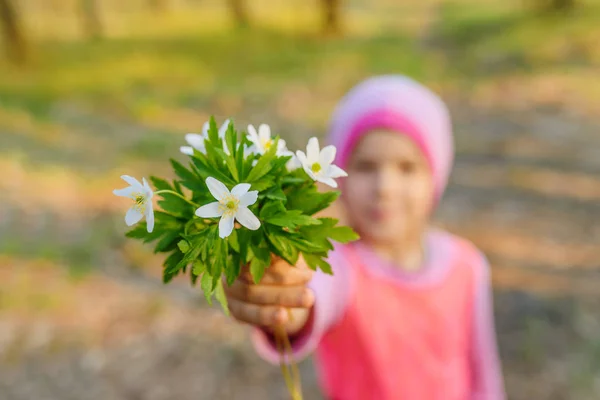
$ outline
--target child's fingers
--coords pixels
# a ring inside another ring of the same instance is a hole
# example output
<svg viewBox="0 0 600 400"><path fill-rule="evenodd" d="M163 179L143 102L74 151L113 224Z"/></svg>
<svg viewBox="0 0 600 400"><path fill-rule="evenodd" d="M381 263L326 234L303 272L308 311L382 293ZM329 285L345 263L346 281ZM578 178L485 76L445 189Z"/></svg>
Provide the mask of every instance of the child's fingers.
<svg viewBox="0 0 600 400"><path fill-rule="evenodd" d="M237 320L258 326L268 327L277 324L285 324L288 320L288 314L283 308L276 306L271 306L257 305L240 301L234 298L228 298L228 305L230 312Z"/></svg>
<svg viewBox="0 0 600 400"><path fill-rule="evenodd" d="M314 304L314 296L311 290L304 285L284 286L273 286L248 284L241 280L237 280L230 286L225 285L224 289L228 296L233 297L239 300L250 303L264 305L276 305L284 307L309 308Z"/></svg>

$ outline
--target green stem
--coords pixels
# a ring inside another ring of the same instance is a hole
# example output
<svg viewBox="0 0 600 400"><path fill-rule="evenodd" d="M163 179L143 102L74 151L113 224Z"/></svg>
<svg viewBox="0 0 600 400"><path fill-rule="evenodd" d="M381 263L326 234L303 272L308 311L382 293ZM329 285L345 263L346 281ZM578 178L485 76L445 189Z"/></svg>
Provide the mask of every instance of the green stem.
<svg viewBox="0 0 600 400"><path fill-rule="evenodd" d="M182 199L191 205L195 207L199 207L200 206L196 204L189 200L179 193L169 190L160 190L155 192L154 193L154 194L158 194L167 193L174 195Z"/></svg>

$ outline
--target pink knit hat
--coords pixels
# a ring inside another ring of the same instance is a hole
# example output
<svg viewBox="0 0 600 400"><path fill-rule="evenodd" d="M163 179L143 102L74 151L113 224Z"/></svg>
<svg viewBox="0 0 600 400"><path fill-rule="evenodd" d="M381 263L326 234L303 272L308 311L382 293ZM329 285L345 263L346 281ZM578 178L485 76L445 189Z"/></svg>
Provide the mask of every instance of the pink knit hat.
<svg viewBox="0 0 600 400"><path fill-rule="evenodd" d="M356 86L341 100L333 114L329 129L328 142L337 148L336 164L342 168L346 167L351 153L362 135L374 129L389 129L408 136L420 147L428 162L434 177L436 201L440 198L446 186L452 166L453 158L453 142L451 121L448 110L442 100L429 89L409 78L399 75L390 75L369 78Z"/></svg>

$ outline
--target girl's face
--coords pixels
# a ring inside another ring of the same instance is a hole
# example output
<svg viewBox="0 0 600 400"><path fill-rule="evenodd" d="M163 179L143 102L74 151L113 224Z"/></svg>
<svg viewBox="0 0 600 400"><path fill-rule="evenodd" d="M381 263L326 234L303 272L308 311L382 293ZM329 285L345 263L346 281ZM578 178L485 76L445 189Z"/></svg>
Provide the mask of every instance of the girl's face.
<svg viewBox="0 0 600 400"><path fill-rule="evenodd" d="M420 235L427 222L434 192L432 175L425 157L415 143L406 136L388 130L375 130L364 135L351 156L347 167L348 175L344 184L344 201L348 217L352 225L365 239L380 243L396 243L401 240Z"/></svg>

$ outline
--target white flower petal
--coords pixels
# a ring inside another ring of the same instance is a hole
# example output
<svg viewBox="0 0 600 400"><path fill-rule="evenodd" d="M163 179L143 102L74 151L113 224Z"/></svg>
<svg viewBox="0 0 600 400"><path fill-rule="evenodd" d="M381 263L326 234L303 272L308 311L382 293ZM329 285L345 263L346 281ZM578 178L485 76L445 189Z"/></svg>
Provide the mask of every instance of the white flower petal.
<svg viewBox="0 0 600 400"><path fill-rule="evenodd" d="M308 161L307 157L304 152L303 152L299 150L296 153L296 155L300 163L304 166L304 165L308 165Z"/></svg>
<svg viewBox="0 0 600 400"><path fill-rule="evenodd" d="M248 134L249 138L253 143L257 143L258 141L258 134L254 126L252 125L248 125Z"/></svg>
<svg viewBox="0 0 600 400"><path fill-rule="evenodd" d="M127 175L122 175L121 177L124 181L130 185L138 188L142 188L142 184L135 178Z"/></svg>
<svg viewBox="0 0 600 400"><path fill-rule="evenodd" d="M292 171L297 169L301 167L302 165L299 159L292 153L293 154L286 154L292 156L292 158L287 162L286 167L289 170L287 171Z"/></svg>
<svg viewBox="0 0 600 400"><path fill-rule="evenodd" d="M312 170L308 165L304 164L302 166L304 170L309 176L310 178L314 180L318 180L318 177Z"/></svg>
<svg viewBox="0 0 600 400"><path fill-rule="evenodd" d="M258 151L257 146L255 145L248 146L246 146L244 152L245 157L243 158L247 158L247 156L254 154L260 154Z"/></svg>
<svg viewBox="0 0 600 400"><path fill-rule="evenodd" d="M224 138L229 126L230 122L231 122L230 119L226 119L219 129L219 136L220 138Z"/></svg>
<svg viewBox="0 0 600 400"><path fill-rule="evenodd" d="M290 155L285 153L290 153L287 149L286 145L286 141L282 139L281 138L278 142L278 147L277 154L285 156Z"/></svg>
<svg viewBox="0 0 600 400"><path fill-rule="evenodd" d="M337 188L338 186L337 182L332 178L326 177L320 177L317 179L316 180L325 184L333 188Z"/></svg>
<svg viewBox="0 0 600 400"><path fill-rule="evenodd" d="M128 226L132 226L134 224L138 222L142 219L144 215L140 212L138 208L134 207L131 207L127 212L125 217L125 221Z"/></svg>
<svg viewBox="0 0 600 400"><path fill-rule="evenodd" d="M319 161L319 159L320 149L318 139L315 137L313 137L309 139L307 147L307 152L306 156L308 161L311 165Z"/></svg>
<svg viewBox="0 0 600 400"><path fill-rule="evenodd" d="M207 186L210 192L216 199L220 201L230 194L229 190L227 188L223 183L212 177L207 177L206 182Z"/></svg>
<svg viewBox="0 0 600 400"><path fill-rule="evenodd" d="M326 173L327 176L333 178L345 177L349 175L343 170L337 166L335 165L330 165L327 170Z"/></svg>
<svg viewBox="0 0 600 400"><path fill-rule="evenodd" d="M258 218L246 207L239 207L235 217L240 224L247 228L251 230L257 230L260 226L260 222Z"/></svg>
<svg viewBox="0 0 600 400"><path fill-rule="evenodd" d="M258 136L260 140L266 142L271 139L271 133L270 126L266 124L260 124L258 132Z"/></svg>
<svg viewBox="0 0 600 400"><path fill-rule="evenodd" d="M321 150L319 157L319 160L320 164L324 167L328 166L333 163L336 154L336 150L335 146L330 145L325 147Z"/></svg>
<svg viewBox="0 0 600 400"><path fill-rule="evenodd" d="M151 199L152 198L154 193L153 192L152 188L149 185L146 179L143 176L143 186L147 200Z"/></svg>
<svg viewBox="0 0 600 400"><path fill-rule="evenodd" d="M213 202L200 207L195 211L195 215L202 218L212 218L219 217L223 214L223 210L219 202Z"/></svg>
<svg viewBox="0 0 600 400"><path fill-rule="evenodd" d="M230 214L224 214L221 218L219 224L219 236L222 238L228 237L232 232L234 227L234 216Z"/></svg>
<svg viewBox="0 0 600 400"><path fill-rule="evenodd" d="M250 184L246 183L241 183L232 188L231 193L235 196L239 198L243 195L247 193L251 186Z"/></svg>
<svg viewBox="0 0 600 400"><path fill-rule="evenodd" d="M257 200L258 196L258 191L250 191L238 197L240 201L239 206L242 207L247 207L254 204Z"/></svg>
<svg viewBox="0 0 600 400"><path fill-rule="evenodd" d="M208 121L204 123L202 130L202 134L205 138L208 137L208 132L210 128L210 124Z"/></svg>
<svg viewBox="0 0 600 400"><path fill-rule="evenodd" d="M194 148L189 146L181 146L180 148L180 152L186 155L192 156L194 153Z"/></svg>
<svg viewBox="0 0 600 400"><path fill-rule="evenodd" d="M122 189L117 189L113 190L113 194L117 196L123 197L132 198L132 194L138 191L137 188L133 187L134 186L129 186L129 187Z"/></svg>
<svg viewBox="0 0 600 400"><path fill-rule="evenodd" d="M198 149L204 148L204 145L205 137L199 134L193 133L189 133L185 135L185 139L188 144L192 147Z"/></svg>
<svg viewBox="0 0 600 400"><path fill-rule="evenodd" d="M146 212L147 230L150 234L153 230L155 221L153 211L153 206L151 202L150 201L147 205Z"/></svg>

